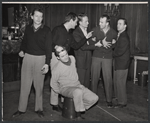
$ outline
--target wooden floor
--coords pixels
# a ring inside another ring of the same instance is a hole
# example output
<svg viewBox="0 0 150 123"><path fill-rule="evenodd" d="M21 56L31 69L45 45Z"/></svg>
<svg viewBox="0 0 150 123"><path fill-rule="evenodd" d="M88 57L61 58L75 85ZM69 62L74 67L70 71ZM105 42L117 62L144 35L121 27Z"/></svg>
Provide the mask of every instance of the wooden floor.
<svg viewBox="0 0 150 123"><path fill-rule="evenodd" d="M104 90L102 83L99 84L99 92L98 97L99 95L99 103L87 111L86 112L83 116L85 119L81 121L148 121L148 104L147 100L148 96L148 86L144 87L138 86L137 84L133 84L133 81L128 81L127 84L127 92L128 102L127 107L120 109L107 109L106 104ZM43 104L44 108L44 118L39 118L35 112L34 111L34 92L32 89L29 99L29 101L26 113L18 117L13 118L11 117L14 112L17 111L19 98L19 91L7 92L3 93L3 108L2 113L3 111L3 115L2 117L3 121L72 121L70 120L62 117L60 113L53 111L51 106L49 103L50 96L50 92L49 85L48 85L44 87L44 100Z"/></svg>

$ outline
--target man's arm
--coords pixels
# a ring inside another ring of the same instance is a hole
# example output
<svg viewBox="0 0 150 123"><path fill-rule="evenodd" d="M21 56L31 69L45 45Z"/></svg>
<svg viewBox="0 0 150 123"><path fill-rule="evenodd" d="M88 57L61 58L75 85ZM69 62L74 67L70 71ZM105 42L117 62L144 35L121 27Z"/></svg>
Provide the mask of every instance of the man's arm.
<svg viewBox="0 0 150 123"><path fill-rule="evenodd" d="M50 81L50 85L52 88L56 93L60 93L58 79L59 81L59 72L60 71L52 70L52 76Z"/></svg>
<svg viewBox="0 0 150 123"><path fill-rule="evenodd" d="M27 33L28 27L27 25L24 33L23 39L21 43L20 50L21 51L24 53L26 52L27 40Z"/></svg>
<svg viewBox="0 0 150 123"><path fill-rule="evenodd" d="M72 34L72 38L71 47L76 50L82 47L92 35L93 30L92 32L91 30L91 32L89 32L86 36L81 39L75 39L73 35L75 34ZM78 40L80 41L75 41Z"/></svg>
<svg viewBox="0 0 150 123"><path fill-rule="evenodd" d="M125 38L121 38L119 41L121 42L118 42L117 46L114 51L113 53L113 57L119 57L123 55L129 47L129 41Z"/></svg>
<svg viewBox="0 0 150 123"><path fill-rule="evenodd" d="M49 29L46 36L45 47L46 57L45 64L49 64L48 65L50 64L50 60L52 57L52 34L50 28Z"/></svg>

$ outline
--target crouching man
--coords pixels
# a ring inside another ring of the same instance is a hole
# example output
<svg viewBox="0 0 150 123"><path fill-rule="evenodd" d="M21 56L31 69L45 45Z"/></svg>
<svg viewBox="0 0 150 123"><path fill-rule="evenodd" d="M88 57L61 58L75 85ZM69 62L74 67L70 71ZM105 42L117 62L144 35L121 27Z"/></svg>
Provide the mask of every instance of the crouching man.
<svg viewBox="0 0 150 123"><path fill-rule="evenodd" d="M76 68L75 63L75 59L73 56L69 56L65 48L66 47L59 46L55 46L55 54L57 58L59 61L58 63L52 71L52 77L50 83L51 87L56 94L51 95L51 100L55 99L57 98L57 94L60 94L66 97L73 98L74 103L75 107L75 111L77 112L77 117L78 119L82 118L81 116L81 112L85 112L87 110L98 101L98 96L87 88L80 84Z"/></svg>

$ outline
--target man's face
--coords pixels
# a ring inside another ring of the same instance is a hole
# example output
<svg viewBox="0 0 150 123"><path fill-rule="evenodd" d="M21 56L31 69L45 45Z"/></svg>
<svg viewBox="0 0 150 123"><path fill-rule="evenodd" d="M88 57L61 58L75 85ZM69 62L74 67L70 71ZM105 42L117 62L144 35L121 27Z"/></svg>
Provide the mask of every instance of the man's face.
<svg viewBox="0 0 150 123"><path fill-rule="evenodd" d="M71 28L74 29L75 29L75 28L77 24L78 18L76 17L77 18L73 21L71 18Z"/></svg>
<svg viewBox="0 0 150 123"><path fill-rule="evenodd" d="M104 18L100 18L99 24L101 29L107 28L106 27L108 24L106 20L107 20L105 16Z"/></svg>
<svg viewBox="0 0 150 123"><path fill-rule="evenodd" d="M40 11L35 11L33 16L30 17L33 19L33 23L39 25L42 23L43 17L43 13L39 12Z"/></svg>
<svg viewBox="0 0 150 123"><path fill-rule="evenodd" d="M124 25L124 20L120 20L122 19L118 20L117 26L117 30L120 31L124 30L126 27L125 23Z"/></svg>
<svg viewBox="0 0 150 123"><path fill-rule="evenodd" d="M81 19L83 20L79 22L80 26L85 27L83 28L87 28L89 23L88 21L88 17L86 16Z"/></svg>
<svg viewBox="0 0 150 123"><path fill-rule="evenodd" d="M59 53L60 51L58 59L63 62L68 62L69 61L69 57L67 52L66 49L61 48L63 47L58 47L57 50Z"/></svg>

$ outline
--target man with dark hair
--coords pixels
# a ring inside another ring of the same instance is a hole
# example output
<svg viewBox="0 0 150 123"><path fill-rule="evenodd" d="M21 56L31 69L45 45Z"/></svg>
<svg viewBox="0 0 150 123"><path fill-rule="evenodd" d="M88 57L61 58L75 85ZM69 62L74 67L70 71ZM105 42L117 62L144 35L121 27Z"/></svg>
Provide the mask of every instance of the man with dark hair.
<svg viewBox="0 0 150 123"><path fill-rule="evenodd" d="M32 84L33 83L35 90L35 112L39 115L37 116L42 117L44 116L43 111L43 91L44 79L45 75L48 71L52 52L52 36L50 28L42 24L43 16L43 10L39 8L35 8L37 9L34 9L32 14L31 17L33 21L33 24L27 26L25 30L24 36L21 45L19 55L21 57L23 57L23 62L21 72L21 84L20 95L18 111L13 114L13 117L15 117L25 113L26 111L28 100Z"/></svg>
<svg viewBox="0 0 150 123"><path fill-rule="evenodd" d="M92 106L98 101L98 96L87 88L82 85L79 80L78 77L77 70L76 72L75 58L72 56L71 55L69 56L65 48L61 46L55 46L55 53L58 60L58 62L57 64L52 71L52 77L50 83L50 84L52 88L55 92L56 93L60 94L66 97L72 98L74 103L75 109L75 110L77 113L77 118L79 119L83 118L81 116L81 112L85 112L87 110Z"/></svg>
<svg viewBox="0 0 150 123"><path fill-rule="evenodd" d="M97 47L93 52L92 60L91 71L91 90L96 93L97 93L98 83L100 76L101 70L102 68L102 72L104 81L104 85L106 97L107 105L108 108L112 108L113 107L112 102L112 49L113 45L112 44L116 42L114 41L117 37L117 34L115 30L110 27L110 19L108 15L102 15L104 16L100 17L99 24L99 26L95 27L93 30L92 40L94 37L94 40L98 41L100 40L103 45L102 47Z"/></svg>
<svg viewBox="0 0 150 123"><path fill-rule="evenodd" d="M121 18L118 20L117 27L118 33L118 37L116 45L113 53L114 61L114 87L115 95L117 99L118 103L115 107L116 108L122 108L126 106L127 105L127 101L126 86L127 77L128 73L128 69L130 61L130 42L129 37L126 31L127 26L127 22L125 18Z"/></svg>
<svg viewBox="0 0 150 123"><path fill-rule="evenodd" d="M52 32L53 46L53 50L54 52L54 48L56 45L60 45L66 47L67 52L69 53L71 46L73 49L77 49L84 45L87 41L92 35L92 32L90 32L80 40L83 40L79 42L76 42L70 31L70 29L75 29L75 28L77 24L78 19L76 14L72 12L71 12L67 14L65 18L65 22L61 25L54 28ZM53 107L53 110L57 111L61 111L61 109L58 104L58 94L56 94L52 89L51 91L51 96L50 103ZM54 67L56 65L57 65L58 60L54 54L55 53L52 53L51 68L52 71ZM55 97L57 98L52 98Z"/></svg>

